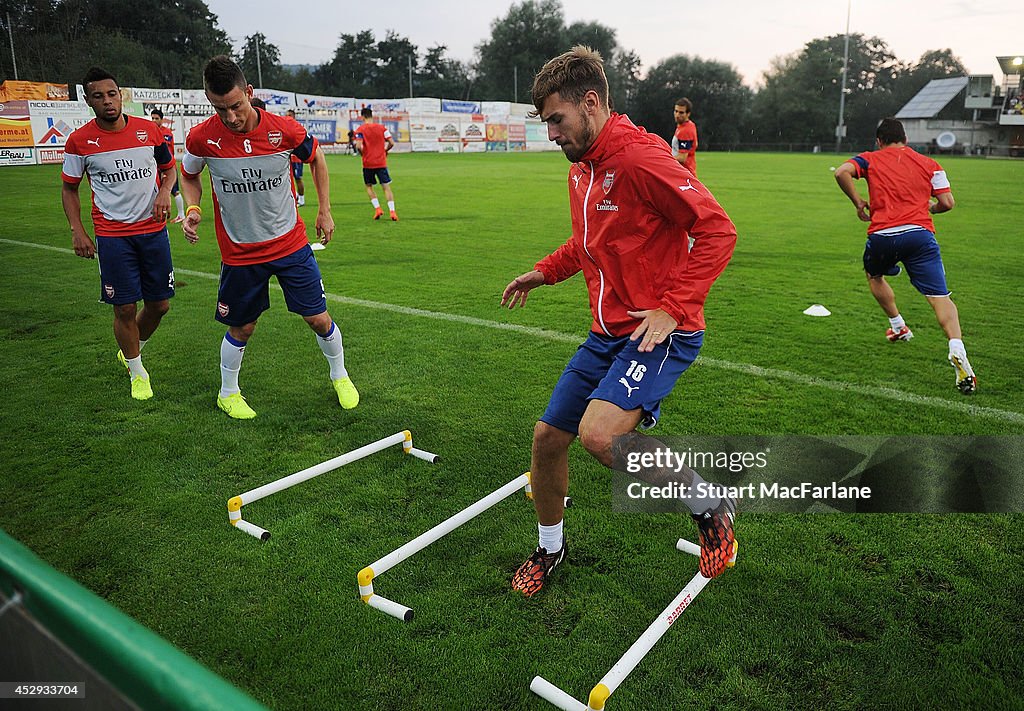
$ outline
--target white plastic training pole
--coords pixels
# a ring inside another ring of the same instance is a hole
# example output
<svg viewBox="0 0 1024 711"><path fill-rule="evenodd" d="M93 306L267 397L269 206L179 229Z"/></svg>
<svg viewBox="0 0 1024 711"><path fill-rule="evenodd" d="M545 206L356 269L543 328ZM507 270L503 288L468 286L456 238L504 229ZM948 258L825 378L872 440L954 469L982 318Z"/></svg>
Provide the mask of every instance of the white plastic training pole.
<svg viewBox="0 0 1024 711"><path fill-rule="evenodd" d="M612 668L591 691L586 706L559 688L539 676L534 677L530 686L532 691L564 711L603 711L608 698L634 669L711 580L698 572L661 614L620 658ZM678 539L676 546L678 550L700 557L700 546L685 539ZM736 545L728 565L733 565L736 558Z"/></svg>
<svg viewBox="0 0 1024 711"><path fill-rule="evenodd" d="M357 577L360 596L367 604L404 621L411 621L413 613L411 609L375 593L373 586L374 579L489 508L521 489L525 488L529 481L529 474L524 474L430 529L411 541L361 570Z"/></svg>
<svg viewBox="0 0 1024 711"><path fill-rule="evenodd" d="M411 621L413 614L412 609L376 594L372 594L366 601L368 605L405 622Z"/></svg>
<svg viewBox="0 0 1024 711"><path fill-rule="evenodd" d="M240 495L242 505L250 504L258 500L325 473L378 452L391 446L405 442L407 436L403 431L395 434L336 457L332 459L244 493Z"/></svg>
<svg viewBox="0 0 1024 711"><path fill-rule="evenodd" d="M700 546L688 540L680 538L677 542L676 546L678 550L699 557L701 552Z"/></svg>
<svg viewBox="0 0 1024 711"><path fill-rule="evenodd" d="M270 532L247 521L240 519L234 522L236 528L257 538L263 541L270 539Z"/></svg>
<svg viewBox="0 0 1024 711"><path fill-rule="evenodd" d="M369 566L374 570L375 578L413 555L485 510L525 487L527 478L524 474L437 525Z"/></svg>
<svg viewBox="0 0 1024 711"><path fill-rule="evenodd" d="M407 451L408 454L433 464L439 461L438 455L413 447L410 447Z"/></svg>
<svg viewBox="0 0 1024 711"><path fill-rule="evenodd" d="M548 701L555 706L564 711L587 711L587 706L546 680L539 676L535 676L531 682L530 687L531 691Z"/></svg>
<svg viewBox="0 0 1024 711"><path fill-rule="evenodd" d="M634 643L594 688L590 694L588 707L594 711L601 711L607 699L661 638L711 579L697 573L661 614Z"/></svg>
<svg viewBox="0 0 1024 711"><path fill-rule="evenodd" d="M240 530L264 541L271 537L268 531L242 519L241 509L246 504L252 503L280 491L368 456L394 445L401 444L405 453L432 463L439 461L439 457L435 454L414 448L412 444L412 434L405 430L291 475L231 498L228 503L229 522Z"/></svg>

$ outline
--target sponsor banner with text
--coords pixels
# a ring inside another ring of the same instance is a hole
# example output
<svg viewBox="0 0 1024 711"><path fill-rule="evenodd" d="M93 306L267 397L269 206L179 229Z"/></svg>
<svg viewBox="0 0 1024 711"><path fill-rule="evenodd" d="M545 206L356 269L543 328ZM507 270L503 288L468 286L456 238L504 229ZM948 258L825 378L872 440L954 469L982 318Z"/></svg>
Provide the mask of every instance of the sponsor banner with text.
<svg viewBox="0 0 1024 711"><path fill-rule="evenodd" d="M84 104L72 102L29 101L30 120L33 134L33 143L38 146L51 147L64 145L69 135L76 129L86 124L94 118L93 112Z"/></svg>
<svg viewBox="0 0 1024 711"><path fill-rule="evenodd" d="M33 148L29 147L2 147L0 150L0 166L32 165L36 165L36 159Z"/></svg>
<svg viewBox="0 0 1024 711"><path fill-rule="evenodd" d="M41 147L36 149L36 155L38 164L62 164L64 159L64 148L62 144L60 147L50 148Z"/></svg>
<svg viewBox="0 0 1024 711"><path fill-rule="evenodd" d="M28 103L26 99L0 103L0 147L28 147L34 144Z"/></svg>
<svg viewBox="0 0 1024 711"><path fill-rule="evenodd" d="M297 107L313 110L327 109L330 110L348 110L356 107L356 100L353 98L345 98L321 96L304 94L296 94Z"/></svg>
<svg viewBox="0 0 1024 711"><path fill-rule="evenodd" d="M293 92L289 92L267 88L253 89L253 96L262 99L268 107L273 106L278 106L286 108L293 108L297 107L296 96Z"/></svg>

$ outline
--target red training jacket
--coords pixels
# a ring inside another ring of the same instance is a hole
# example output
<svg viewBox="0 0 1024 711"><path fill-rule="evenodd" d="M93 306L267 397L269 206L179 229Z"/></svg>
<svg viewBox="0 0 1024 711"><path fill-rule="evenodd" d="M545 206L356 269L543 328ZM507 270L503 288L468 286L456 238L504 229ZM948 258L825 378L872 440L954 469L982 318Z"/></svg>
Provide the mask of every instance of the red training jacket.
<svg viewBox="0 0 1024 711"><path fill-rule="evenodd" d="M615 336L627 336L641 323L626 312L661 308L676 320L678 329L697 332L705 328L703 306L710 288L730 260L736 241L736 228L711 193L673 158L667 142L633 125L626 115L613 114L581 161L571 166L568 183L573 233L566 243L534 266L545 275L546 284L556 284L582 270L588 287L594 332ZM692 251L688 251L687 234L695 240Z"/></svg>

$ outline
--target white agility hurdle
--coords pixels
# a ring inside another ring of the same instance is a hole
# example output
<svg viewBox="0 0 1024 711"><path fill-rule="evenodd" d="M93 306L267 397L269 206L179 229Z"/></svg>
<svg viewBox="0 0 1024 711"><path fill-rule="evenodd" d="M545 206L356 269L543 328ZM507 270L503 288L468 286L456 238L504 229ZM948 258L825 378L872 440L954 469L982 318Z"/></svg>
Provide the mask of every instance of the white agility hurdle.
<svg viewBox="0 0 1024 711"><path fill-rule="evenodd" d="M412 609L374 593L373 580L489 508L521 489L525 489L526 496L532 500L532 491L530 483L530 472L527 472L425 532L416 538L359 571L357 578L360 597L368 605L406 622L410 622L414 614ZM564 503L566 509L572 505L572 498L566 497Z"/></svg>
<svg viewBox="0 0 1024 711"><path fill-rule="evenodd" d="M243 505L249 504L320 475L336 469L397 444L401 444L405 453L432 463L440 461L438 455L412 447L412 436L408 429L346 453L327 461L231 498L227 502L229 521L234 527L263 541L270 539L270 532L243 519L241 511Z"/></svg>
<svg viewBox="0 0 1024 711"><path fill-rule="evenodd" d="M584 704L561 689L540 676L535 676L529 686L532 691L564 711L602 711L608 698L634 669L711 580L698 572L661 614L633 644L590 692L588 704ZM700 557L700 546L684 539L678 539L676 549ZM728 566L734 565L736 557L736 544Z"/></svg>

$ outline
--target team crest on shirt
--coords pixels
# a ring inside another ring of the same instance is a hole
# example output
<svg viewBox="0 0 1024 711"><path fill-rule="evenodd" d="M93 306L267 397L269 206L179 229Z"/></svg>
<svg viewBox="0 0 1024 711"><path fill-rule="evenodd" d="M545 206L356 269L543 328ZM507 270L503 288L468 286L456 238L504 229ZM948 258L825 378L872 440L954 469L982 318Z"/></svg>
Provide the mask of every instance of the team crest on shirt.
<svg viewBox="0 0 1024 711"><path fill-rule="evenodd" d="M148 138L148 133L143 130L139 130L136 132L136 136L140 143L145 143Z"/></svg>
<svg viewBox="0 0 1024 711"><path fill-rule="evenodd" d="M107 298L110 299L114 298L115 294L115 290L113 286L109 284L104 284L104 292Z"/></svg>
<svg viewBox="0 0 1024 711"><path fill-rule="evenodd" d="M218 302L217 307L218 314L222 317L226 317L229 312L229 306L222 302Z"/></svg>
<svg viewBox="0 0 1024 711"><path fill-rule="evenodd" d="M615 178L615 171L607 171L602 184L602 188L606 196L612 188Z"/></svg>
<svg viewBox="0 0 1024 711"><path fill-rule="evenodd" d="M282 132L277 130L272 130L274 131L269 131L267 135L269 143L275 148L280 147L282 140Z"/></svg>

